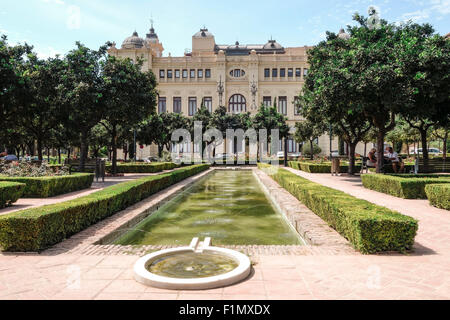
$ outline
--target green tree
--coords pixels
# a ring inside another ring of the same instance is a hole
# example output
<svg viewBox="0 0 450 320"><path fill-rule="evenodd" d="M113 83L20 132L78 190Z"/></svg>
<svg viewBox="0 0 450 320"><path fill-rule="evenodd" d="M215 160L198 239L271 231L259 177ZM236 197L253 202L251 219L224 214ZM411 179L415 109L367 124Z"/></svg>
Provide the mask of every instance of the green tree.
<svg viewBox="0 0 450 320"><path fill-rule="evenodd" d="M402 65L403 72L406 74L410 81L410 86L413 90L411 102L405 105L401 112L404 118L412 128L417 129L420 135L425 163L429 159L428 150L428 142L429 130L435 125L439 123L444 125L449 122L450 88L450 42L443 37L436 34L431 26L427 24L421 25L413 24L405 28L404 32L408 35L403 37L399 45L401 49L399 51L398 58Z"/></svg>
<svg viewBox="0 0 450 320"><path fill-rule="evenodd" d="M97 50L92 50L77 41L76 48L70 51L65 57L66 67L66 71L61 80L61 84L58 88L60 93L60 101L63 109L62 113L65 119L64 125L77 133L80 147L80 170L83 171L88 153L88 140L91 129L101 121L105 106L102 95L101 61L105 61L107 54L107 50L110 44L110 42L102 46Z"/></svg>
<svg viewBox="0 0 450 320"><path fill-rule="evenodd" d="M313 123L307 120L308 121L297 122L295 126L296 130L294 137L297 143L303 143L307 141L310 143L309 150L314 150L314 140L321 136L325 132L326 128L325 124L319 123ZM312 161L314 158L314 152L310 152L310 157Z"/></svg>
<svg viewBox="0 0 450 320"><path fill-rule="evenodd" d="M59 87L62 75L66 68L65 63L59 57L42 60L31 54L26 64L27 68L26 75L27 93L28 97L25 102L19 108L20 117L17 120L24 129L28 135L36 141L39 160L43 160L42 150L44 146L48 147L51 143L52 134L52 129L58 126L61 112L61 107L59 99Z"/></svg>
<svg viewBox="0 0 450 320"><path fill-rule="evenodd" d="M6 35L2 35L0 39L0 122L2 130L0 130L0 148L3 149L11 144L9 140L10 135L18 130L16 121L22 116L18 113L18 109L24 102L24 98L28 97L27 93L27 89L25 81L25 61L32 52L32 47L26 44L22 45L11 46L7 43L7 39Z"/></svg>
<svg viewBox="0 0 450 320"><path fill-rule="evenodd" d="M348 173L353 175L355 164L355 151L358 144L372 127L358 99L357 87L348 79L353 77L351 66L353 62L350 54L351 44L349 40L339 37L333 33L327 33L327 41L322 41L319 45L308 51L308 59L310 67L299 101L301 105L297 106L301 111L302 115L308 120L307 124L299 124L298 128L300 142L314 138L319 133L325 132L327 126L333 128L333 132L349 145L349 166ZM318 127L319 131L314 133L314 127ZM312 125L311 129L306 127Z"/></svg>
<svg viewBox="0 0 450 320"><path fill-rule="evenodd" d="M141 70L143 62L139 60L135 63L129 59L120 59L110 56L102 65L102 71L103 87L101 92L104 103L107 109L102 118L101 124L105 127L110 136L112 149L113 153L112 158L112 173L117 174L117 149L119 141L119 137L125 132L137 127L140 122L155 112L157 98L155 77L151 71L143 73Z"/></svg>

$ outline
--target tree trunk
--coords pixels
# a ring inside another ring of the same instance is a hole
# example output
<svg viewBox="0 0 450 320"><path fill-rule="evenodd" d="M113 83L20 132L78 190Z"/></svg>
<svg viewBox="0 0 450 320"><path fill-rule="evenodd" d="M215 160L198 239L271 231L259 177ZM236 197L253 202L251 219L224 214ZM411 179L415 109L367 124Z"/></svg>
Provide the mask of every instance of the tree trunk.
<svg viewBox="0 0 450 320"><path fill-rule="evenodd" d="M355 152L357 143L350 143L352 142L348 143L349 149L349 163L348 174L350 175L354 175L355 171Z"/></svg>
<svg viewBox="0 0 450 320"><path fill-rule="evenodd" d="M50 163L50 148L47 147L47 162Z"/></svg>
<svg viewBox="0 0 450 320"><path fill-rule="evenodd" d="M311 148L310 150L311 160L314 160L314 155L313 144L313 140L310 140L310 148Z"/></svg>
<svg viewBox="0 0 450 320"><path fill-rule="evenodd" d="M38 160L41 161L43 160L42 146L42 142L39 138L37 141L38 155Z"/></svg>
<svg viewBox="0 0 450 320"><path fill-rule="evenodd" d="M428 164L429 156L428 150L427 135L427 130L423 129L420 129L421 140L422 144L423 156L425 166L429 165Z"/></svg>
<svg viewBox="0 0 450 320"><path fill-rule="evenodd" d="M447 145L448 137L448 133L446 133L443 140L443 160L445 161L447 158Z"/></svg>
<svg viewBox="0 0 450 320"><path fill-rule="evenodd" d="M80 172L84 172L86 159L87 157L87 138L88 134L85 132L84 131L81 135L80 144L80 159L79 170Z"/></svg>
<svg viewBox="0 0 450 320"><path fill-rule="evenodd" d="M377 133L377 167L376 172L378 173L382 173L382 171L384 164L384 142L385 134L383 129L382 131L379 127L378 129L379 130Z"/></svg>
<svg viewBox="0 0 450 320"><path fill-rule="evenodd" d="M61 149L59 146L57 150L58 154L58 163L61 164L62 163L61 154Z"/></svg>
<svg viewBox="0 0 450 320"><path fill-rule="evenodd" d="M115 126L113 126L112 133L112 174L115 175L117 174L117 131Z"/></svg>
<svg viewBox="0 0 450 320"><path fill-rule="evenodd" d="M161 158L162 158L162 155L164 146L162 145L158 145L158 157Z"/></svg>

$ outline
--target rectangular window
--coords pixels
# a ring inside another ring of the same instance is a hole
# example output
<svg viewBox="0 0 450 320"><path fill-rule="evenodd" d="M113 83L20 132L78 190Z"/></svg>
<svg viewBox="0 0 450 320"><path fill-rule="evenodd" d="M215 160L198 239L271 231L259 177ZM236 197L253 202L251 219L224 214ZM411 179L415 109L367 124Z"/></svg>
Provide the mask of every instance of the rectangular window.
<svg viewBox="0 0 450 320"><path fill-rule="evenodd" d="M189 100L189 106L188 115L190 116L194 116L197 110L197 98L195 97L190 97Z"/></svg>
<svg viewBox="0 0 450 320"><path fill-rule="evenodd" d="M211 78L211 70L210 69L206 69L205 72L205 78Z"/></svg>
<svg viewBox="0 0 450 320"><path fill-rule="evenodd" d="M203 70L202 69L198 69L198 75L197 73L198 78L203 78Z"/></svg>
<svg viewBox="0 0 450 320"><path fill-rule="evenodd" d="M272 76L273 78L278 77L278 69L272 69Z"/></svg>
<svg viewBox="0 0 450 320"><path fill-rule="evenodd" d="M190 72L190 78L193 79L195 78L195 69L191 69Z"/></svg>
<svg viewBox="0 0 450 320"><path fill-rule="evenodd" d="M174 97L173 100L173 112L176 113L181 113L182 111L182 102L181 97Z"/></svg>
<svg viewBox="0 0 450 320"><path fill-rule="evenodd" d="M167 78L171 79L172 77L173 79L173 71L171 70L167 70Z"/></svg>
<svg viewBox="0 0 450 320"><path fill-rule="evenodd" d="M166 99L165 97L161 97L159 98L158 107L158 113L165 113L167 111L166 106Z"/></svg>
<svg viewBox="0 0 450 320"><path fill-rule="evenodd" d="M288 71L288 77L293 77L293 68L289 68Z"/></svg>
<svg viewBox="0 0 450 320"><path fill-rule="evenodd" d="M180 78L180 70L175 70L175 78Z"/></svg>
<svg viewBox="0 0 450 320"><path fill-rule="evenodd" d="M182 77L185 79L188 78L188 70L187 69L183 69L182 73Z"/></svg>
<svg viewBox="0 0 450 320"><path fill-rule="evenodd" d="M303 75L305 78L308 74L308 70L309 69L305 68L303 70Z"/></svg>
<svg viewBox="0 0 450 320"><path fill-rule="evenodd" d="M280 77L284 77L282 78L286 77L286 70L287 69L284 68L280 69Z"/></svg>
<svg viewBox="0 0 450 320"><path fill-rule="evenodd" d="M294 139L290 138L288 140L288 153L294 153L298 152L297 144Z"/></svg>
<svg viewBox="0 0 450 320"><path fill-rule="evenodd" d="M284 115L287 115L287 97L279 97L279 99L278 112Z"/></svg>
<svg viewBox="0 0 450 320"><path fill-rule="evenodd" d="M212 113L212 97L205 97L203 101L203 104L206 109L211 113Z"/></svg>
<svg viewBox="0 0 450 320"><path fill-rule="evenodd" d="M298 116L301 115L301 111L300 96L299 98L298 96L294 98L294 115Z"/></svg>
<svg viewBox="0 0 450 320"><path fill-rule="evenodd" d="M301 77L301 68L296 68L296 77Z"/></svg>
<svg viewBox="0 0 450 320"><path fill-rule="evenodd" d="M160 70L159 73L160 79L164 79L165 77L165 70Z"/></svg>
<svg viewBox="0 0 450 320"><path fill-rule="evenodd" d="M270 96L267 96L263 97L263 102L264 106L269 107L272 105L272 100Z"/></svg>
<svg viewBox="0 0 450 320"><path fill-rule="evenodd" d="M270 78L270 69L266 68L268 69L264 69L264 74L265 78Z"/></svg>

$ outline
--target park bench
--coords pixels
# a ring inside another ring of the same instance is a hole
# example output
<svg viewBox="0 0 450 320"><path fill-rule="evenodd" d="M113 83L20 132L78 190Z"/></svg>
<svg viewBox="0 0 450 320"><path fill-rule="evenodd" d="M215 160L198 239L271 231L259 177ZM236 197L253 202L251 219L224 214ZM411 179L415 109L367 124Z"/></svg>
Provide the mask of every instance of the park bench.
<svg viewBox="0 0 450 320"><path fill-rule="evenodd" d="M85 162L84 171L85 172L92 172L96 175L95 176L97 183L101 177L102 181L103 182L104 182L106 174L106 164L105 160L97 159L93 159L95 160L89 160ZM72 160L66 159L64 163L64 165L69 167L69 171L70 175L73 172L78 172L80 164L80 160Z"/></svg>
<svg viewBox="0 0 450 320"><path fill-rule="evenodd" d="M417 174L422 173L433 173L450 172L450 159L446 160L445 160L441 158L429 159L427 164L425 164L425 160L422 158L418 158L420 159L416 159L414 172Z"/></svg>

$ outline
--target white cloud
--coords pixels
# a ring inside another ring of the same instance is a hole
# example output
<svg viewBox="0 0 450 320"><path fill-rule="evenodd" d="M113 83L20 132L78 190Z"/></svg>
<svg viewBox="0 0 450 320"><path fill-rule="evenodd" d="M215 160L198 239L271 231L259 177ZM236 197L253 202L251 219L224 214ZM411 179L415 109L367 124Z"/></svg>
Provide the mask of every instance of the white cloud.
<svg viewBox="0 0 450 320"><path fill-rule="evenodd" d="M411 20L415 22L429 22L430 18L441 20L450 13L450 0L430 0L426 7L422 9L412 12L403 14L399 20L406 21ZM423 6L426 5L423 3L419 3Z"/></svg>
<svg viewBox="0 0 450 320"><path fill-rule="evenodd" d="M57 55L63 56L62 52L50 46L46 48L41 48L35 47L35 51L38 57L42 59L54 58Z"/></svg>
<svg viewBox="0 0 450 320"><path fill-rule="evenodd" d="M65 4L64 1L60 0L41 0L42 2L52 4L64 5Z"/></svg>

